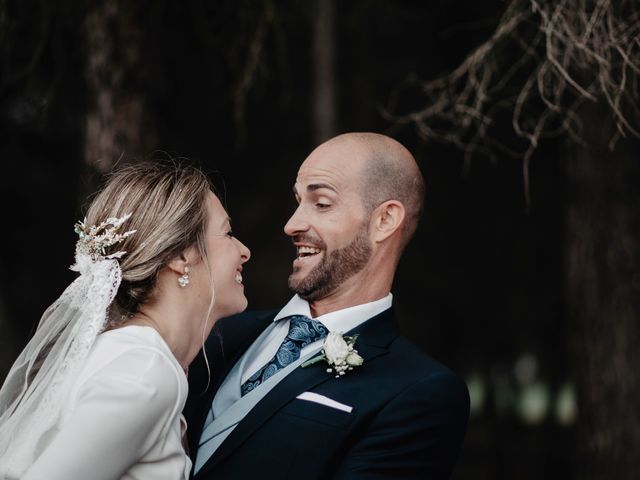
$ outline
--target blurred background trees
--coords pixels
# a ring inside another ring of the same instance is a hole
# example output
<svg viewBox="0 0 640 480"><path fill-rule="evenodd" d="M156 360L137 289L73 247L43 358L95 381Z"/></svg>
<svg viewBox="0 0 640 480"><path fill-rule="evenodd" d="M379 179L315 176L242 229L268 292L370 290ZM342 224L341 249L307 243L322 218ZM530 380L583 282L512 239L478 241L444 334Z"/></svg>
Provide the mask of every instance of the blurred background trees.
<svg viewBox="0 0 640 480"><path fill-rule="evenodd" d="M640 133L640 90L640 5L637 1L535 0L511 0L490 38L475 48L457 68L445 76L419 84L426 104L398 118L400 122L413 124L422 138L450 143L465 152L467 168L479 153L495 159L501 153L521 160L526 203L531 204L529 175L533 156L546 137L563 139L557 159L563 163L565 180L564 255L564 313L571 328L570 351L580 395L581 424L577 446L581 460L581 478L631 478L640 468L640 454L620 446L640 442L640 417L637 405L640 394L640 380L633 373L640 360L640 338L637 323L640 311L636 301L640 292L637 280L640 211L636 191L640 173L637 156ZM511 132L504 134L510 120Z"/></svg>
<svg viewBox="0 0 640 480"><path fill-rule="evenodd" d="M234 220L234 230L254 253L244 275L251 308L274 308L288 300L286 281L294 251L281 230L294 205L290 189L299 164L320 141L343 131L378 131L396 137L416 155L428 185L426 214L398 273L393 294L404 332L425 350L466 378L472 397L472 419L456 474L457 479L632 478L640 462L635 446L640 431L638 378L634 373L640 350L636 321L638 212L637 115L638 1L503 1L435 0L431 2L367 0L261 1L80 1L5 0L0 3L0 198L3 207L2 252L0 259L0 379L4 376L43 312L72 278L73 224L104 174L119 164L169 156L186 157L209 171Z"/></svg>

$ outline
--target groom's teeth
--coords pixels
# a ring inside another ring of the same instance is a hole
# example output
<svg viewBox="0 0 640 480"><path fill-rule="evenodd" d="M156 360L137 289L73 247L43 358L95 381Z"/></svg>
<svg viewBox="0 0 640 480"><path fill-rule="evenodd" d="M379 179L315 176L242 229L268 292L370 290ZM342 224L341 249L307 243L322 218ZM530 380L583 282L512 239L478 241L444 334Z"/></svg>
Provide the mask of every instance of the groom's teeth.
<svg viewBox="0 0 640 480"><path fill-rule="evenodd" d="M242 275L238 272L236 275L235 279L237 283L242 283Z"/></svg>
<svg viewBox="0 0 640 480"><path fill-rule="evenodd" d="M297 247L297 252L299 256L305 254L311 255L320 253L321 249L315 247L301 246L302 247Z"/></svg>

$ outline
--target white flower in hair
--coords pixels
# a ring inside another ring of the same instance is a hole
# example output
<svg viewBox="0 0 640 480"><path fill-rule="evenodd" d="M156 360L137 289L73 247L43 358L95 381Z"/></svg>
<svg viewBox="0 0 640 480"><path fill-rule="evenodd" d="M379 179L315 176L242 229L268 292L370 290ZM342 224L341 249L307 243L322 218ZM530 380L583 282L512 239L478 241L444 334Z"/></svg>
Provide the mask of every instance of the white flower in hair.
<svg viewBox="0 0 640 480"><path fill-rule="evenodd" d="M117 259L122 257L126 252L121 250L106 256L106 249L123 241L137 231L132 230L122 233L117 232L124 222L131 217L131 212L119 218L111 217L98 225L86 226L86 218L81 222L77 222L74 227L75 232L80 236L76 244L76 259L83 255L88 256L91 260L95 262L107 259Z"/></svg>

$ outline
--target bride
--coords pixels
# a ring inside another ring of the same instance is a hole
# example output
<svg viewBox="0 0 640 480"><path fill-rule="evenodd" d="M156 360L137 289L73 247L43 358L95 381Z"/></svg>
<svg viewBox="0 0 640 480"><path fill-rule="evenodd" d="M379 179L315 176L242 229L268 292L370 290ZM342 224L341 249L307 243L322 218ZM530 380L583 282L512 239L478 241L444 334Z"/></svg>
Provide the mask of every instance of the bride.
<svg viewBox="0 0 640 480"><path fill-rule="evenodd" d="M14 364L0 392L0 479L143 479L187 479L191 465L181 443L186 427L181 413L187 394L186 372L217 319L245 310L247 303L242 286L242 265L250 258L250 251L231 233L230 220L203 173L194 168L167 164L146 164L127 167L112 175L90 206L85 221L77 224L76 262L71 268L80 275L44 314L34 336Z"/></svg>

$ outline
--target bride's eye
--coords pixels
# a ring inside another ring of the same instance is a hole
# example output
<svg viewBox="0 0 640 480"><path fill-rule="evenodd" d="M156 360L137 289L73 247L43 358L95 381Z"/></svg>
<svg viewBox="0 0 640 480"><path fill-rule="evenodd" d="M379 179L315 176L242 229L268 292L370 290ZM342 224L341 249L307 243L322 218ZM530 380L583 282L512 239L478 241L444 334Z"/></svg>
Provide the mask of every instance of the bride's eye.
<svg viewBox="0 0 640 480"><path fill-rule="evenodd" d="M229 230L226 234L227 236L231 238L235 236L232 230Z"/></svg>

